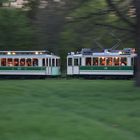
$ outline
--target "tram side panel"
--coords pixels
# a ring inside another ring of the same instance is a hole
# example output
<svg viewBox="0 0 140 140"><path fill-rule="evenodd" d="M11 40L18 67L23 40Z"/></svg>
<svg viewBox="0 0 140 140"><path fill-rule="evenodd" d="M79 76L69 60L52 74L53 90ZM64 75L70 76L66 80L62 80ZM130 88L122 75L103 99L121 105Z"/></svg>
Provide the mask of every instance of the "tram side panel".
<svg viewBox="0 0 140 140"><path fill-rule="evenodd" d="M84 62L86 62L85 65L80 66L80 75L119 75L117 76L122 75L133 75L133 66L131 66L131 57L128 57L127 55L126 60L127 61L125 66L124 64L123 66L119 64L119 62L115 64L114 57L112 58L110 57L104 57L102 58L106 60L106 62L103 64L102 65L100 60L98 60L98 65L94 65L92 62L92 60L90 63L90 65L88 65L86 61ZM107 58L108 59L111 58L113 61L112 60L113 64L107 64ZM120 58L116 58L119 60L120 59L121 61L121 56ZM90 57L92 58L91 60L93 59L95 57Z"/></svg>
<svg viewBox="0 0 140 140"><path fill-rule="evenodd" d="M0 75L60 75L60 66L56 64L55 60L54 62L54 66L52 66L52 61L51 63L52 58L47 58L49 62L48 61L48 65L47 62L43 64L43 59L40 57L35 56L37 57L26 56L28 57L22 56L1 56L0 61ZM31 64L29 65L27 64L28 60L30 60ZM56 60L60 58L58 58L53 59ZM36 61L36 62L34 61L35 59ZM44 60L46 59L45 57ZM47 63L47 67L46 65Z"/></svg>
<svg viewBox="0 0 140 140"><path fill-rule="evenodd" d="M117 75L123 76L122 75L128 76L126 75L131 76L133 76L134 72L132 63L133 55L132 57L130 56L125 56L126 61L127 61L125 66L120 65L119 62L124 56L119 58L116 57L118 59L117 61L113 59L115 59L115 57L113 57L112 59L111 57L112 61L112 64L110 65L106 63L105 65L101 65L100 63L101 63L99 59L98 61L98 65L94 65L93 60L93 58L95 57L91 56L91 61L88 65L86 58L88 57L86 56L82 56L82 57L78 59L79 60L77 61L81 60L80 64L78 61L78 66L76 64L77 58L74 56L68 56L67 59L67 75L91 75L95 76L98 75L115 75L113 76ZM90 58L89 55L88 58ZM108 58L109 57L105 58L108 59Z"/></svg>

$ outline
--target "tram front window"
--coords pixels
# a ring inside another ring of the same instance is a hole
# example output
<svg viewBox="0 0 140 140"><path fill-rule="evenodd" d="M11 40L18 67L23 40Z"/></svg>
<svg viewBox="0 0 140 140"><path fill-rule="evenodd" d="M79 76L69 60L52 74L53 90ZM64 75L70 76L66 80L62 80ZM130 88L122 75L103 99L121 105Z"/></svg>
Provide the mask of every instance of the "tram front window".
<svg viewBox="0 0 140 140"><path fill-rule="evenodd" d="M78 66L78 59L76 57L74 60L74 66Z"/></svg>
<svg viewBox="0 0 140 140"><path fill-rule="evenodd" d="M42 65L45 66L45 58L43 58L42 61Z"/></svg>
<svg viewBox="0 0 140 140"><path fill-rule="evenodd" d="M46 66L48 66L48 58L46 58Z"/></svg>
<svg viewBox="0 0 140 140"><path fill-rule="evenodd" d="M60 60L58 59L56 59L56 66L59 66L60 64Z"/></svg>
<svg viewBox="0 0 140 140"><path fill-rule="evenodd" d="M52 59L52 66L55 66L55 59Z"/></svg>
<svg viewBox="0 0 140 140"><path fill-rule="evenodd" d="M68 58L68 66L72 66L72 58Z"/></svg>

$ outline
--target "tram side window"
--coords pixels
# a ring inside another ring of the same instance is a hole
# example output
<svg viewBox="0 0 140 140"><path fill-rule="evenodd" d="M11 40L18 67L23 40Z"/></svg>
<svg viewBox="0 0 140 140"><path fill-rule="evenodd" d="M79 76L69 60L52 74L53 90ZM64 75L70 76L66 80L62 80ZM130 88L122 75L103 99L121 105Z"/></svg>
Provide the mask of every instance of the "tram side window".
<svg viewBox="0 0 140 140"><path fill-rule="evenodd" d="M38 59L34 58L33 59L33 66L38 66Z"/></svg>
<svg viewBox="0 0 140 140"><path fill-rule="evenodd" d="M15 58L14 61L14 66L19 66L19 59Z"/></svg>
<svg viewBox="0 0 140 140"><path fill-rule="evenodd" d="M106 65L105 58L103 57L101 58L100 59L100 65Z"/></svg>
<svg viewBox="0 0 140 140"><path fill-rule="evenodd" d="M46 58L46 66L48 66L48 58Z"/></svg>
<svg viewBox="0 0 140 140"><path fill-rule="evenodd" d="M79 62L80 67L81 65L81 63L82 61L80 57Z"/></svg>
<svg viewBox="0 0 140 140"><path fill-rule="evenodd" d="M45 59L43 57L42 61L42 65L45 66Z"/></svg>
<svg viewBox="0 0 140 140"><path fill-rule="evenodd" d="M115 57L114 60L114 65L117 65L115 66L119 65L119 57Z"/></svg>
<svg viewBox="0 0 140 140"><path fill-rule="evenodd" d="M68 66L72 66L72 58L68 58Z"/></svg>
<svg viewBox="0 0 140 140"><path fill-rule="evenodd" d="M88 57L86 59L86 66L90 66L91 64L91 59L92 58Z"/></svg>
<svg viewBox="0 0 140 140"><path fill-rule="evenodd" d="M60 66L60 59L56 59L56 66Z"/></svg>
<svg viewBox="0 0 140 140"><path fill-rule="evenodd" d="M123 66L127 65L127 58L126 57L122 57L121 60L121 65Z"/></svg>
<svg viewBox="0 0 140 140"><path fill-rule="evenodd" d="M110 57L108 58L106 58L106 65L108 66L112 66L112 58Z"/></svg>
<svg viewBox="0 0 140 140"><path fill-rule="evenodd" d="M49 66L51 66L52 65L51 60L51 58L49 58Z"/></svg>
<svg viewBox="0 0 140 140"><path fill-rule="evenodd" d="M21 59L20 60L20 66L25 66L25 59L23 58Z"/></svg>
<svg viewBox="0 0 140 140"><path fill-rule="evenodd" d="M6 66L6 58L2 58L1 61L1 66Z"/></svg>
<svg viewBox="0 0 140 140"><path fill-rule="evenodd" d="M93 58L93 65L98 65L98 58L96 57L97 58Z"/></svg>
<svg viewBox="0 0 140 140"><path fill-rule="evenodd" d="M8 60L7 63L8 66L13 66L13 59L11 58L6 59Z"/></svg>
<svg viewBox="0 0 140 140"><path fill-rule="evenodd" d="M26 60L26 65L28 66L32 66L32 63L30 58L29 58L27 59Z"/></svg>
<svg viewBox="0 0 140 140"><path fill-rule="evenodd" d="M74 66L78 66L78 58L75 58L74 61Z"/></svg>
<svg viewBox="0 0 140 140"><path fill-rule="evenodd" d="M134 66L134 58L131 58L131 66Z"/></svg>
<svg viewBox="0 0 140 140"><path fill-rule="evenodd" d="M55 66L55 59L52 59L52 66Z"/></svg>

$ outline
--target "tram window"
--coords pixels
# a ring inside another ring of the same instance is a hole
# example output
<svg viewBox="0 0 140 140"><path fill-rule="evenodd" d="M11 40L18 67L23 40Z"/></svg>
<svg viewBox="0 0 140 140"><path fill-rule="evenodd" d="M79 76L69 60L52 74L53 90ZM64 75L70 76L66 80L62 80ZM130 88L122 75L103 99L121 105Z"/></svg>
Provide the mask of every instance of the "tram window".
<svg viewBox="0 0 140 140"><path fill-rule="evenodd" d="M52 59L52 66L55 66L55 59Z"/></svg>
<svg viewBox="0 0 140 140"><path fill-rule="evenodd" d="M15 58L14 61L14 66L19 66L19 59Z"/></svg>
<svg viewBox="0 0 140 140"><path fill-rule="evenodd" d="M93 58L93 65L98 65L98 58L96 57L97 58Z"/></svg>
<svg viewBox="0 0 140 140"><path fill-rule="evenodd" d="M38 59L34 58L33 59L33 66L38 66Z"/></svg>
<svg viewBox="0 0 140 140"><path fill-rule="evenodd" d="M45 66L45 59L43 57L42 61L42 65Z"/></svg>
<svg viewBox="0 0 140 140"><path fill-rule="evenodd" d="M20 66L25 66L25 59L23 58L21 59L20 60Z"/></svg>
<svg viewBox="0 0 140 140"><path fill-rule="evenodd" d="M48 58L46 58L46 66L48 66Z"/></svg>
<svg viewBox="0 0 140 140"><path fill-rule="evenodd" d="M78 66L78 59L76 57L74 60L74 66Z"/></svg>
<svg viewBox="0 0 140 140"><path fill-rule="evenodd" d="M49 66L53 65L51 63L51 58L49 58Z"/></svg>
<svg viewBox="0 0 140 140"><path fill-rule="evenodd" d="M1 61L1 66L6 66L6 58L2 58Z"/></svg>
<svg viewBox="0 0 140 140"><path fill-rule="evenodd" d="M119 57L115 57L114 60L114 65L119 65Z"/></svg>
<svg viewBox="0 0 140 140"><path fill-rule="evenodd" d="M100 59L100 65L105 65L106 64L105 59L106 58L102 57Z"/></svg>
<svg viewBox="0 0 140 140"><path fill-rule="evenodd" d="M108 66L112 66L112 58L110 57L108 58L106 58L106 65Z"/></svg>
<svg viewBox="0 0 140 140"><path fill-rule="evenodd" d="M72 66L72 58L68 58L68 66Z"/></svg>
<svg viewBox="0 0 140 140"><path fill-rule="evenodd" d="M56 59L56 66L60 66L60 59Z"/></svg>
<svg viewBox="0 0 140 140"><path fill-rule="evenodd" d="M26 60L26 65L28 66L32 66L31 59L29 58L27 59Z"/></svg>
<svg viewBox="0 0 140 140"><path fill-rule="evenodd" d="M122 57L121 60L121 65L123 66L127 65L127 58L126 57Z"/></svg>
<svg viewBox="0 0 140 140"><path fill-rule="evenodd" d="M79 64L81 67L81 57L79 60Z"/></svg>
<svg viewBox="0 0 140 140"><path fill-rule="evenodd" d="M92 58L88 57L86 59L86 66L92 65L91 64L91 59Z"/></svg>
<svg viewBox="0 0 140 140"><path fill-rule="evenodd" d="M131 66L134 66L134 58L131 58Z"/></svg>
<svg viewBox="0 0 140 140"><path fill-rule="evenodd" d="M6 59L8 60L7 63L8 66L13 66L13 59L11 58Z"/></svg>

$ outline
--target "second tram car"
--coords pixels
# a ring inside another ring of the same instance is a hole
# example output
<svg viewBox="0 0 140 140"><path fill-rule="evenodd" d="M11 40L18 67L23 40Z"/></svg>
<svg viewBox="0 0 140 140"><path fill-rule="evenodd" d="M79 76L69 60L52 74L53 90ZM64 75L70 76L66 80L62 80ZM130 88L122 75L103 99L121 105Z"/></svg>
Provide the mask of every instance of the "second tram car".
<svg viewBox="0 0 140 140"><path fill-rule="evenodd" d="M98 77L116 77L116 78L120 77L124 78L129 78L133 76L134 74L134 58L136 55L136 54L133 48L125 48L122 50L104 50L104 52L94 52L90 49L81 49L83 50L79 53L76 53L72 52L68 54L67 59L67 75L72 76L79 76Z"/></svg>
<svg viewBox="0 0 140 140"><path fill-rule="evenodd" d="M56 76L60 75L60 57L53 54L49 54L48 52L44 50L45 51L0 51L0 77L5 76L33 76L31 77L40 76L46 77L49 76Z"/></svg>

